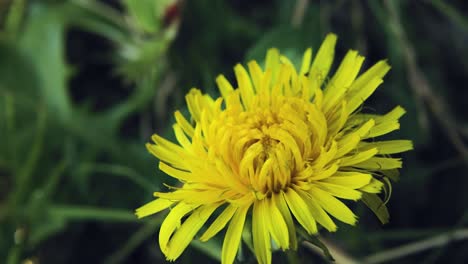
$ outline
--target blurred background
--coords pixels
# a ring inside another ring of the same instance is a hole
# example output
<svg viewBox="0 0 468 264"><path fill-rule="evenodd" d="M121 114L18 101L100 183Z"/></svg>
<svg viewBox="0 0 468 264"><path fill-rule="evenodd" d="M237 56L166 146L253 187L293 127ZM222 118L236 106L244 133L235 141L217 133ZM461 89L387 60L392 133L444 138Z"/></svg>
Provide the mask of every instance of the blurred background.
<svg viewBox="0 0 468 264"><path fill-rule="evenodd" d="M403 155L404 167L388 204L391 218L389 224L382 227L371 211L360 205L353 207L361 221L355 228L340 224L339 232L322 235L340 263L468 263L468 145L468 119L466 108L468 93L468 1L418 1L365 1L261 0L247 1L107 0L0 0L0 263L165 263L165 258L159 250L157 235L164 213L140 220L134 216L134 209L151 200L153 191L166 189L162 183L174 183L171 178L158 171L157 160L146 151L144 145L155 132L174 139L171 129L174 109L186 111L184 95L192 86L216 96L215 76L222 73L234 81L232 68L236 63L256 59L263 61L267 48L276 47L297 63L308 46L316 50L326 34L332 31L339 36L335 62L340 60L348 49L356 49L366 56L365 68L386 57L393 68L383 84L368 101L363 111L383 114L399 104L407 110L399 130L389 137L414 140L415 150ZM176 262L181 263L215 263L219 261L222 235L206 243L195 241ZM303 245L295 257L278 251L274 256L274 263L307 263L324 261L314 251ZM245 247L241 262L256 263Z"/></svg>

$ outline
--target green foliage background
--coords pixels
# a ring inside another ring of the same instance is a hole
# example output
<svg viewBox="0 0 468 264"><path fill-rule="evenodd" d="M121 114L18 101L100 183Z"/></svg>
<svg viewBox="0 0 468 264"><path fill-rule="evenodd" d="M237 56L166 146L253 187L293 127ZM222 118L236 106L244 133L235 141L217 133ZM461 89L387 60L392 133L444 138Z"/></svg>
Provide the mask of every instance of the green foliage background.
<svg viewBox="0 0 468 264"><path fill-rule="evenodd" d="M379 263L387 257L394 263L467 263L468 185L468 123L466 107L468 96L468 4L464 1L420 0L356 1L280 1L212 1L134 0L112 1L82 0L5 0L0 5L0 263L160 263L165 261L157 245L157 231L164 214L138 221L133 213L134 209L151 200L153 193L173 181L157 170L157 161L143 147L154 131L171 139L172 112L176 109L184 110L184 95L193 85L212 95L217 95L214 79L220 72L232 80L234 63L257 59L262 61L267 49L274 46L297 62L307 46L317 47L327 32L336 32L339 37L336 62L350 48L357 49L366 56L365 68L387 57L393 68L384 83L367 103L366 111L383 113L398 104L408 109L400 129L393 137L412 139L416 150L403 155L404 165L399 182L395 183L389 207L391 217L389 225L381 226L370 211L360 206L355 208L361 220L357 227L340 226L338 233L323 235L328 245L339 248L357 262ZM195 241L177 262L183 263L216 263L219 258L221 237L206 243ZM275 253L274 263L325 261L302 246L297 255ZM405 253L401 246L422 240L421 252L414 248ZM256 262L245 247L239 260L248 263ZM450 241L427 247L445 233ZM391 258L391 248L397 248L401 256Z"/></svg>

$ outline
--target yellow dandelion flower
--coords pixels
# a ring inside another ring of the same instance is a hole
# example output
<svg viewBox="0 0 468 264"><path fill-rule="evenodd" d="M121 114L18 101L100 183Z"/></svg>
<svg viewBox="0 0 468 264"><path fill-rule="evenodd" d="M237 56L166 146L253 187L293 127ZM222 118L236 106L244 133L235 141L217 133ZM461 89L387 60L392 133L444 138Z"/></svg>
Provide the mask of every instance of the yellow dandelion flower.
<svg viewBox="0 0 468 264"><path fill-rule="evenodd" d="M194 88L187 94L186 99L192 122L188 121L179 111L175 112L176 123L172 126L178 143L171 142L157 135L152 136L153 144L147 144L148 150L160 160L159 169L183 183L172 192L154 192L156 199L136 210L137 217L145 217L170 207L170 211L161 226L159 234L160 248L169 261L177 259L205 224L210 223L199 239L206 242L227 226L222 251L222 263L233 263L238 250L246 218L251 217L254 252L259 263L271 263L272 243L283 250L297 248L296 228L300 225L310 234L316 234L321 226L330 232L337 229L334 219L354 226L358 218L341 200L363 200L384 222L388 216L381 199L377 196L388 183L387 177L402 165L401 160L388 155L413 149L409 140L378 141L374 138L399 129L399 118L406 112L399 106L384 115L360 114L360 106L377 88L390 68L386 61L380 61L359 76L359 71L365 58L352 49L347 53L333 76L327 79L333 60L337 36L329 33L312 61L312 49L306 50L299 70L276 49L268 50L264 69L255 61L249 62L247 69L239 64L234 67L237 89L221 74L216 80L222 97L216 99Z"/></svg>

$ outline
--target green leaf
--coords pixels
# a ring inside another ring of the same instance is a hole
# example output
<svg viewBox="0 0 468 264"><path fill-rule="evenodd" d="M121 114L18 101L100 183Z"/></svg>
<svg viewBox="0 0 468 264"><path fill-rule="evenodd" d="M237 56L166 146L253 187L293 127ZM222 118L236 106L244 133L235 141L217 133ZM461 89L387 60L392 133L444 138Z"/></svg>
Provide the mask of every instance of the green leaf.
<svg viewBox="0 0 468 264"><path fill-rule="evenodd" d="M60 232L66 228L66 222L64 218L58 217L54 217L49 214L46 214L47 217L43 218L43 219L32 222L30 229L30 233L28 241L32 246L38 245L49 237Z"/></svg>
<svg viewBox="0 0 468 264"><path fill-rule="evenodd" d="M117 43L125 43L131 36L131 30L129 26L125 21L124 17L118 11L107 5L99 1L89 0L70 0L65 2L61 8L61 10L66 18L69 25L78 27L86 31L92 32L103 36Z"/></svg>
<svg viewBox="0 0 468 264"><path fill-rule="evenodd" d="M37 113L36 126L33 141L27 150L26 154L22 157L25 159L20 160L19 167L15 169L15 190L11 193L10 200L10 209L14 212L20 208L22 203L26 200L33 187L34 175L37 167L38 167L40 158L44 150L44 136L45 138L47 120L45 110L41 110Z"/></svg>
<svg viewBox="0 0 468 264"><path fill-rule="evenodd" d="M25 23L24 30L19 38L18 44L21 50L30 60L37 74L41 96L47 105L50 112L57 116L59 120L64 121L69 120L71 113L71 102L68 94L67 83L69 72L68 66L65 62L65 45L64 41L65 29L64 19L59 11L51 7L46 8L44 4L32 4L30 10L28 18Z"/></svg>
<svg viewBox="0 0 468 264"><path fill-rule="evenodd" d="M399 181L399 179L400 173L398 169L391 169L389 170L383 170L382 172L384 176L395 182Z"/></svg>
<svg viewBox="0 0 468 264"><path fill-rule="evenodd" d="M20 97L29 103L37 103L38 92L39 88L39 82L38 75L34 66L28 56L18 47L16 43L10 40L0 39L0 96L2 97L6 96L7 91L11 96ZM30 100L34 97L34 101Z"/></svg>
<svg viewBox="0 0 468 264"><path fill-rule="evenodd" d="M382 200L379 196L375 194L363 193L362 200L366 206L370 208L378 218L382 224L384 224L388 223L389 219L389 213L386 206Z"/></svg>
<svg viewBox="0 0 468 264"><path fill-rule="evenodd" d="M319 236L316 235L312 235L308 234L306 230L302 228L298 228L297 231L298 234L302 239L307 241L321 249L323 252L324 256L328 261L333 262L334 260L333 256L331 255L330 251L325 244L321 241L320 242Z"/></svg>
<svg viewBox="0 0 468 264"><path fill-rule="evenodd" d="M322 250L325 257L328 261L333 262L334 262L334 259L326 245L321 241L320 240L318 236L311 235L313 236L307 236L307 241L318 247Z"/></svg>

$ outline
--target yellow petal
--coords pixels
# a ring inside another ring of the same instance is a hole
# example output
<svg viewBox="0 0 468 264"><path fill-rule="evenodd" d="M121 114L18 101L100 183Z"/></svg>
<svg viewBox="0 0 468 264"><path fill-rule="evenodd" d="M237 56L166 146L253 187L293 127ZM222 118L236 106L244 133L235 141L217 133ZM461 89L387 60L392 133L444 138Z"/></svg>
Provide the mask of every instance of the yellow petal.
<svg viewBox="0 0 468 264"><path fill-rule="evenodd" d="M272 197L273 201L277 207L283 217L283 218L287 225L289 237L289 244L291 249L296 250L297 248L297 241L295 228L295 224L291 215L290 210L289 210L286 202L282 194L273 194Z"/></svg>
<svg viewBox="0 0 468 264"><path fill-rule="evenodd" d="M161 161L159 164L159 169L169 175L180 180L181 181L188 181L196 179L190 172L184 170L180 170L168 165L164 162Z"/></svg>
<svg viewBox="0 0 468 264"><path fill-rule="evenodd" d="M297 143L291 135L291 134L284 130L279 128L272 128L270 134L271 138L275 139L281 142L285 147L291 151L294 157L294 159L296 167L300 167L303 163L302 156L301 152Z"/></svg>
<svg viewBox="0 0 468 264"><path fill-rule="evenodd" d="M243 110L243 107L240 100L240 91L237 89L236 89L231 93L229 94L225 100L226 105L229 105L232 110L234 110L238 111Z"/></svg>
<svg viewBox="0 0 468 264"><path fill-rule="evenodd" d="M193 87L185 97L186 99L187 106L192 117L197 123L201 120L201 114L204 107L203 102L203 96L200 90L194 88Z"/></svg>
<svg viewBox="0 0 468 264"><path fill-rule="evenodd" d="M375 124L375 121L372 119L370 119L352 132L349 132L338 141L338 149L337 153L335 157L338 158L343 156L347 154L352 150L356 148L361 139L365 137L369 132Z"/></svg>
<svg viewBox="0 0 468 264"><path fill-rule="evenodd" d="M373 157L367 160L353 165L353 167L361 168L371 170L388 170L402 167L402 163L400 158L389 158L377 157Z"/></svg>
<svg viewBox="0 0 468 264"><path fill-rule="evenodd" d="M396 120L394 120L394 121L377 125L373 128L372 128L370 132L367 136L366 138L371 138L376 137L387 134L393 131L400 129L400 125L398 121Z"/></svg>
<svg viewBox="0 0 468 264"><path fill-rule="evenodd" d="M171 210L164 220L161 226L159 234L159 242L161 250L167 257L169 250L168 243L169 245L169 240L172 235L181 224L181 220L185 215L191 211L196 209L198 207L193 205L188 205L183 202L179 202L175 207L171 209Z"/></svg>
<svg viewBox="0 0 468 264"><path fill-rule="evenodd" d="M265 219L269 228L269 231L274 241L278 244L281 249L285 250L289 248L289 234L287 225L285 221L274 200L270 198L271 199L264 199L262 203L265 203L266 211L265 209L266 214Z"/></svg>
<svg viewBox="0 0 468 264"><path fill-rule="evenodd" d="M371 142L361 142L360 147L360 149L365 150L371 148L377 148L379 152L377 153L382 154L392 154L399 153L411 150L413 149L413 146L412 141L408 140L387 140L389 141Z"/></svg>
<svg viewBox="0 0 468 264"><path fill-rule="evenodd" d="M175 202L165 199L157 199L144 205L138 208L135 212L138 218L142 218L159 212L167 208L173 204Z"/></svg>
<svg viewBox="0 0 468 264"><path fill-rule="evenodd" d="M271 75L272 83L276 83L277 79L278 72L280 68L280 54L279 50L275 48L270 48L267 52L265 63L265 71L269 70L271 71Z"/></svg>
<svg viewBox="0 0 468 264"><path fill-rule="evenodd" d="M190 151L191 149L191 143L189 139L187 137L180 125L176 123L176 124L173 125L174 134L175 134L177 140L180 144L185 150Z"/></svg>
<svg viewBox="0 0 468 264"><path fill-rule="evenodd" d="M166 256L168 260L174 260L178 258L193 239L196 234L199 230L204 224L214 211L221 204L211 204L203 206L197 209L189 216L175 233L172 237L169 243L168 250Z"/></svg>
<svg viewBox="0 0 468 264"><path fill-rule="evenodd" d="M310 48L308 48L304 53L302 61L302 64L300 70L300 75L303 75L309 71L310 67L310 65L312 57L312 49Z"/></svg>
<svg viewBox="0 0 468 264"><path fill-rule="evenodd" d="M337 229L337 227L333 220L330 217L324 210L310 194L310 193L298 190L299 195L303 198L306 202L311 213L314 219L321 225L326 229L331 232L335 232Z"/></svg>
<svg viewBox="0 0 468 264"><path fill-rule="evenodd" d="M217 170L220 174L218 178L216 179L210 178L206 178L205 174L203 175L205 179L214 183L217 183L222 186L229 186L233 189L237 191L238 193L242 193L244 194L248 192L250 190L242 183L240 178L236 176L223 160L219 159L216 159L216 164L215 165ZM209 170L212 172L207 171L207 173L209 173L213 174L213 170ZM219 183L217 182L220 181Z"/></svg>
<svg viewBox="0 0 468 264"><path fill-rule="evenodd" d="M309 210L307 205L304 201L298 194L294 189L288 188L287 192L283 192L283 195L286 201L288 206L292 213L300 224L304 227L309 234L317 233L317 228L316 223Z"/></svg>
<svg viewBox="0 0 468 264"><path fill-rule="evenodd" d="M239 174L242 175L251 177L253 179L254 175L254 162L256 162L256 158L261 154L263 150L263 146L261 142L260 141L255 143L248 147L243 156L241 160L240 158L240 163ZM252 182L255 182L255 180L252 180Z"/></svg>
<svg viewBox="0 0 468 264"><path fill-rule="evenodd" d="M257 92L258 105L266 108L271 106L271 93L272 79L271 75L272 73L270 69L267 69L263 75L263 77L260 82Z"/></svg>
<svg viewBox="0 0 468 264"><path fill-rule="evenodd" d="M269 177L273 177L272 174L274 164L277 160L273 158L268 158L263 164L258 175L258 180L256 186L262 186L266 185L266 182L271 178Z"/></svg>
<svg viewBox="0 0 468 264"><path fill-rule="evenodd" d="M384 185L383 183L373 178L370 183L360 188L361 191L369 193L380 193L381 190Z"/></svg>
<svg viewBox="0 0 468 264"><path fill-rule="evenodd" d="M330 194L316 187L312 187L309 192L309 193L321 207L331 215L339 220L343 222L351 225L355 225L357 218L351 210L345 205L340 201L334 197Z"/></svg>
<svg viewBox="0 0 468 264"><path fill-rule="evenodd" d="M224 99L227 100L228 96L234 91L234 89L230 83L225 77L224 75L220 75L216 78L216 82L219 88L221 94Z"/></svg>
<svg viewBox="0 0 468 264"><path fill-rule="evenodd" d="M337 172L337 173L333 175L334 176L323 180L321 181L327 183L344 186L349 188L354 189L360 188L368 184L371 180L373 178L371 174L367 174L355 172Z"/></svg>
<svg viewBox="0 0 468 264"><path fill-rule="evenodd" d="M186 170L188 170L186 162L185 164L181 158L181 157L185 156L184 155L180 153L175 153L162 146L158 145L155 145L148 143L145 146L149 152L162 161L171 164L171 166L181 169Z"/></svg>
<svg viewBox="0 0 468 264"><path fill-rule="evenodd" d="M338 158L339 158L347 154L351 151L356 148L361 140L361 139L358 135L354 134L349 135L346 139L338 141L338 151L335 157Z"/></svg>
<svg viewBox="0 0 468 264"><path fill-rule="evenodd" d="M358 164L370 159L378 153L378 150L375 148L360 152L352 156L347 156L341 159L340 166L344 167L345 166L351 166L351 165L355 166L355 164Z"/></svg>
<svg viewBox="0 0 468 264"><path fill-rule="evenodd" d="M151 139L155 142L158 147L162 147L163 148L167 151L171 152L178 155L185 155L185 151L181 146L174 143L168 140L167 140L156 134L151 135Z"/></svg>
<svg viewBox="0 0 468 264"><path fill-rule="evenodd" d="M208 240L214 236L225 227L225 226L231 219L238 208L237 206L229 205L229 206L224 209L224 210L216 219L204 233L200 238L200 240L204 242Z"/></svg>
<svg viewBox="0 0 468 264"><path fill-rule="evenodd" d="M390 66L388 65L386 61L379 61L358 78L349 89L348 102L348 112L351 113L357 108L372 94L382 81L383 76L390 70Z"/></svg>
<svg viewBox="0 0 468 264"><path fill-rule="evenodd" d="M267 208L265 208L264 203L260 202L254 203L252 218L252 223L253 243L255 254L257 258L258 263L263 264L271 264L271 246L270 235L268 231L268 228L266 224L266 212Z"/></svg>
<svg viewBox="0 0 468 264"><path fill-rule="evenodd" d="M321 152L318 158L313 161L312 166L316 168L322 168L328 164L335 158L338 150L337 143L336 141L332 141L332 142L328 150L322 147L321 150Z"/></svg>
<svg viewBox="0 0 468 264"><path fill-rule="evenodd" d="M390 67L387 62L388 61L382 60L375 64L365 72L355 81L349 91L358 90L364 85L369 82L373 79L382 79L390 69Z"/></svg>
<svg viewBox="0 0 468 264"><path fill-rule="evenodd" d="M348 51L336 72L329 83L327 85L324 92L324 110L328 113L328 110L333 108L341 100L359 72L359 71L364 60L364 57L360 56L357 51L352 50Z"/></svg>
<svg viewBox="0 0 468 264"><path fill-rule="evenodd" d="M373 94L376 89L383 81L382 79L372 79L372 80L364 85L355 92L348 96L349 100L348 98L347 112L350 114L360 106L369 96Z"/></svg>
<svg viewBox="0 0 468 264"><path fill-rule="evenodd" d="M254 95L254 92L251 80L246 70L242 65L238 64L237 64L234 69L239 88L240 93L244 108L248 110L251 108Z"/></svg>
<svg viewBox="0 0 468 264"><path fill-rule="evenodd" d="M175 117L176 122L178 123L183 130L189 137L193 137L194 132L194 128L193 127L185 118L181 113L180 111L176 111L174 115Z"/></svg>
<svg viewBox="0 0 468 264"><path fill-rule="evenodd" d="M316 172L309 177L308 178L309 181L317 181L329 178L330 177L336 173L339 168L340 167L336 164L334 164L329 167L319 172Z"/></svg>
<svg viewBox="0 0 468 264"><path fill-rule="evenodd" d="M333 61L335 48L337 37L335 34L328 34L319 49L314 59L311 67L309 71L309 77L311 80L315 80L318 88L320 87L327 76Z"/></svg>
<svg viewBox="0 0 468 264"><path fill-rule="evenodd" d="M247 212L250 207L250 203L237 209L236 212L231 220L224 239L222 251L222 263L233 263L238 250L245 221Z"/></svg>
<svg viewBox="0 0 468 264"><path fill-rule="evenodd" d="M367 138L375 137L383 135L398 129L400 128L400 125L398 121L401 116L405 114L406 111L402 108L402 107L398 106L393 109L393 110L386 114L382 116L375 117L376 125L376 126L371 129L369 133L366 137Z"/></svg>
<svg viewBox="0 0 468 264"><path fill-rule="evenodd" d="M257 93L258 95L260 92L260 85L262 80L263 82L262 78L264 74L261 68L256 61L251 61L248 63L248 67L251 78L254 85L254 89Z"/></svg>
<svg viewBox="0 0 468 264"><path fill-rule="evenodd" d="M177 200L186 201L191 204L205 204L214 203L230 198L223 195L227 191L223 189L207 188L192 189L184 188L179 189L173 192L155 192L154 195L161 198L172 200Z"/></svg>
<svg viewBox="0 0 468 264"><path fill-rule="evenodd" d="M362 197L362 193L351 188L340 185L330 184L332 183L320 182L315 182L314 185L323 190L334 196L339 198L357 201L358 200Z"/></svg>

